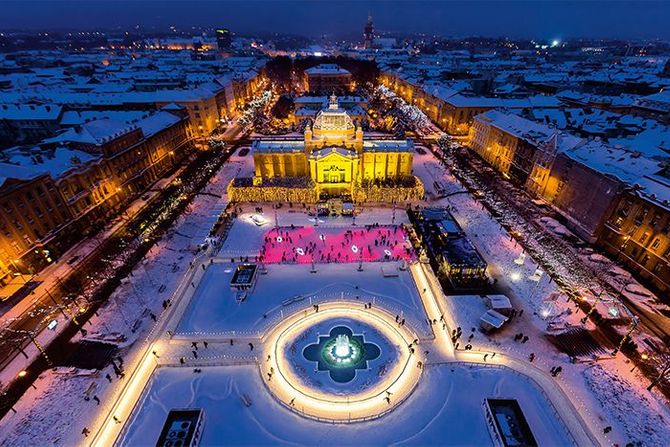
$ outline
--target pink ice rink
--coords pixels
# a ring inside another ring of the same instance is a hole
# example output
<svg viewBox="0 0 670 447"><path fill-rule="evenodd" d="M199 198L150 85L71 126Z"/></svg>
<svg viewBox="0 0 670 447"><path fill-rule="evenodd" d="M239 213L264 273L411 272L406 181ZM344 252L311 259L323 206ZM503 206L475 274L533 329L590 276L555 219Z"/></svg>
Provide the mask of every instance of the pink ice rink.
<svg viewBox="0 0 670 447"><path fill-rule="evenodd" d="M399 260L412 260L413 252L410 243L406 241L406 235L404 229L398 226L388 226L368 228L364 227L336 228L322 228L309 226L292 228L288 227L281 227L268 231L264 237L264 242L261 252L262 261L266 263L312 263L322 263L335 262L344 263L357 262L361 260L365 262Z"/></svg>

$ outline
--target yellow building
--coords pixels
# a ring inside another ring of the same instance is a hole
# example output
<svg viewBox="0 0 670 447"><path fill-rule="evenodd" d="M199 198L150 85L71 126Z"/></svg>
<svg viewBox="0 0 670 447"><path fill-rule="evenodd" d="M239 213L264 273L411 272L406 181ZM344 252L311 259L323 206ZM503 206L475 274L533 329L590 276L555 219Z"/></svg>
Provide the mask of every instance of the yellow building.
<svg viewBox="0 0 670 447"><path fill-rule="evenodd" d="M390 201L400 200L400 194L391 190L404 191L411 196L421 197L423 188L418 179L412 175L412 164L414 149L413 141L407 140L381 139L364 139L362 128L354 123L345 110L339 108L336 97L332 96L327 109L320 110L313 124L305 129L303 140L277 139L255 141L252 147L255 166L255 173L252 184L256 187L309 188L315 191L314 198L343 197L360 201L373 200L366 190L372 188L388 188L389 192L375 191L374 200ZM238 179L232 186L245 187L252 186L243 179ZM234 199L243 200L244 195L233 194Z"/></svg>

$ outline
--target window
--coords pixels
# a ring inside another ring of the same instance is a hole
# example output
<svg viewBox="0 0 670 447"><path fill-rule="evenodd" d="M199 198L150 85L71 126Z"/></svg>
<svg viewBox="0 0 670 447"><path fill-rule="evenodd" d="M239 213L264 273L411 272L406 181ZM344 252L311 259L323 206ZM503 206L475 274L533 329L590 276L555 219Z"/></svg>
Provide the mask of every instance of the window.
<svg viewBox="0 0 670 447"><path fill-rule="evenodd" d="M655 238L651 245L651 249L655 250L659 247L660 243L660 238Z"/></svg>
<svg viewBox="0 0 670 447"><path fill-rule="evenodd" d="M644 232L640 238L639 241L640 243L644 243L647 239L649 235L649 233L648 232Z"/></svg>

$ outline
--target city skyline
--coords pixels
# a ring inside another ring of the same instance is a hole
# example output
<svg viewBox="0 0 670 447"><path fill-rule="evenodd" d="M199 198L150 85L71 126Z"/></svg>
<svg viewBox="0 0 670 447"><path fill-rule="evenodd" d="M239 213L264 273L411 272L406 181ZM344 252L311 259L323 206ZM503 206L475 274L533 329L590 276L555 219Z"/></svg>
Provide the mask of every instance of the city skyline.
<svg viewBox="0 0 670 447"><path fill-rule="evenodd" d="M0 21L0 446L118 446L205 447L231 445L404 446L666 446L670 437L670 13L670 1L594 1L173 0L3 0Z"/></svg>
<svg viewBox="0 0 670 447"><path fill-rule="evenodd" d="M375 1L309 2L298 0L279 2L260 0L246 1L192 1L174 0L160 3L149 0L133 0L88 2L73 0L4 1L0 27L4 30L101 30L138 28L163 30L173 26L179 28L228 26L238 33L246 34L274 32L296 34L314 37L324 35L339 37L359 34L368 14L373 15L377 32L402 33L423 33L457 37L472 36L550 39L594 38L643 39L670 39L670 29L666 25L670 19L670 4L660 1L622 1L618 2L588 1Z"/></svg>

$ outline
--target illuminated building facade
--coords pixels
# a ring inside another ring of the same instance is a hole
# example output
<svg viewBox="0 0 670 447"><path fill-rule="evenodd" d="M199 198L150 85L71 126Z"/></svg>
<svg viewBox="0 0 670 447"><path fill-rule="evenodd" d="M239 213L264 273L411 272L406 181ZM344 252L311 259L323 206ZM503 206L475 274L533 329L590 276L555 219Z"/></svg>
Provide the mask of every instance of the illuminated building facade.
<svg viewBox="0 0 670 447"><path fill-rule="evenodd" d="M411 174L414 146L411 140L364 139L362 128L354 123L346 111L340 108L334 95L330 100L328 108L319 112L313 124L305 129L304 140L256 140L253 145L255 169L253 185L259 187L278 185L296 185L313 190L315 199L333 197L351 198L357 201L372 200L367 190L375 187L388 190L380 201L397 201L404 192L418 199L423 193L423 188L419 180ZM243 196L233 194L234 199L244 200ZM233 186L241 186L244 182L234 182Z"/></svg>

